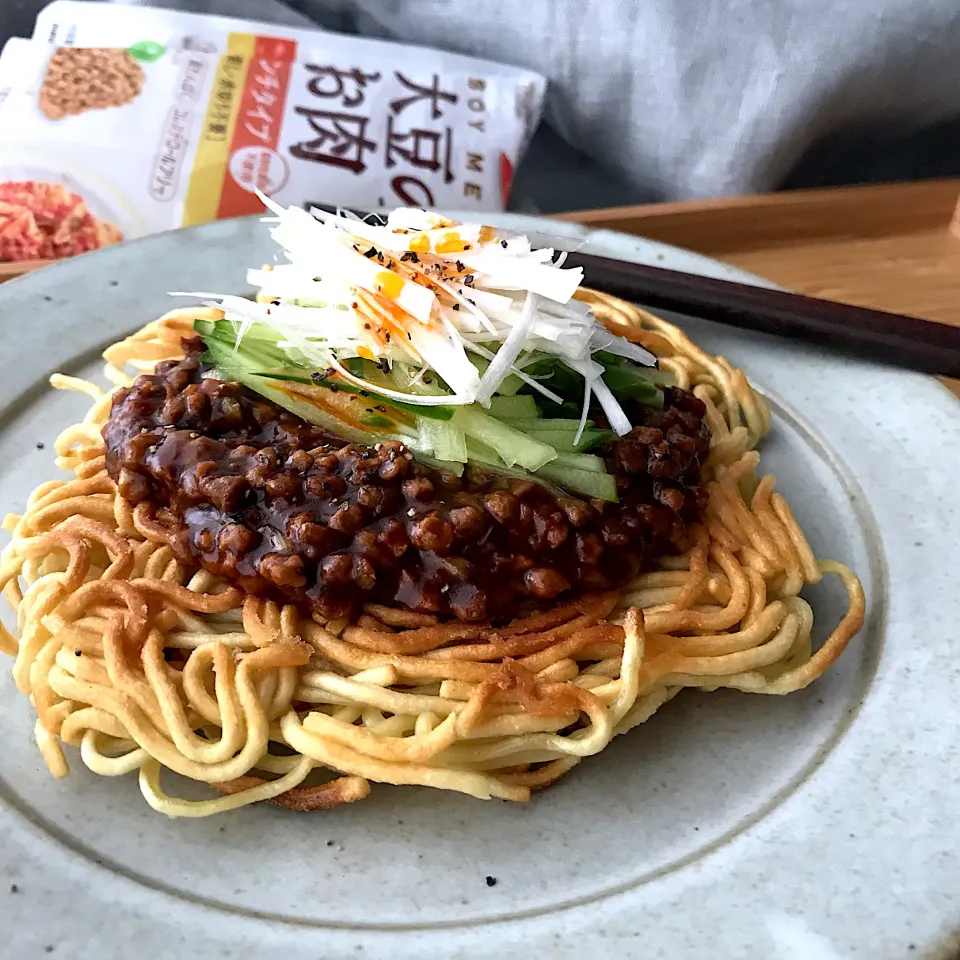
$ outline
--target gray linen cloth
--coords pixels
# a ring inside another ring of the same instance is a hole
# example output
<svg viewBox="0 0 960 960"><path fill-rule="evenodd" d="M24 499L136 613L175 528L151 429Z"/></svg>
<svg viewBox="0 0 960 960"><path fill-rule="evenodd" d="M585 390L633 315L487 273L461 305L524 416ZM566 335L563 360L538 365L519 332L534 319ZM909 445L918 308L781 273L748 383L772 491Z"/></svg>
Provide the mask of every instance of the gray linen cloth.
<svg viewBox="0 0 960 960"><path fill-rule="evenodd" d="M550 80L545 120L515 183L514 203L522 209L561 210L618 203L751 193L783 187L960 174L960 0L288 0L161 0L157 5L294 23L313 22L328 28L446 48L537 69ZM40 4L34 0L7 0L0 12L0 37L30 30Z"/></svg>

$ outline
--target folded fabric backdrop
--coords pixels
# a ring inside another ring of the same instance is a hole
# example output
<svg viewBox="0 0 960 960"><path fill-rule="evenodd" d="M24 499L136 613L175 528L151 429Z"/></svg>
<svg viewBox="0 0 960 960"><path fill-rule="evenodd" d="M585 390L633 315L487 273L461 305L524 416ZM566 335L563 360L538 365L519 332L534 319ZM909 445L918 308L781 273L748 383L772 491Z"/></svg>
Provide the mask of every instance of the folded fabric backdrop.
<svg viewBox="0 0 960 960"><path fill-rule="evenodd" d="M250 0L152 0L157 5L283 22L313 22L325 27L446 48L537 69L551 81L545 128L538 134L515 188L515 206L559 210L627 202L750 193L792 186L960 173L960 156L955 149L960 130L960 5L955 0L513 0ZM16 0L0 14L0 34L29 31L40 0Z"/></svg>

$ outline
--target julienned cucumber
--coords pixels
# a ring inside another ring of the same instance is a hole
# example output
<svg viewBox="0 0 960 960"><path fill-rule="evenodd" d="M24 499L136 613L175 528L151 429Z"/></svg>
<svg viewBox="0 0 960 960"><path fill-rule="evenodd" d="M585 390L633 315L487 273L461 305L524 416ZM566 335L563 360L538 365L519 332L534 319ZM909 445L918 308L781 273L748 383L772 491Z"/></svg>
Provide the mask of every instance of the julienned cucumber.
<svg viewBox="0 0 960 960"><path fill-rule="evenodd" d="M496 452L484 444L468 438L467 445L471 463L482 465L509 477L539 481L544 484L556 495L561 495L564 490L589 497L610 502L618 502L615 479L612 475L595 471L591 469L575 469L568 466L557 466L556 461L551 462L534 472L528 472L515 466L511 467L504 464Z"/></svg>
<svg viewBox="0 0 960 960"><path fill-rule="evenodd" d="M600 457L588 454L559 454L548 466L555 468L564 468L599 473L606 473L606 468L604 462Z"/></svg>
<svg viewBox="0 0 960 960"><path fill-rule="evenodd" d="M507 466L519 465L525 469L533 471L557 457L557 452L553 447L515 429L474 407L459 407L453 415L453 423L462 429L466 437L475 439L496 451L499 456Z"/></svg>
<svg viewBox="0 0 960 960"><path fill-rule="evenodd" d="M561 485L567 489L583 494L589 497L612 502L617 502L616 482L613 475L586 470L580 470L562 466L557 466L554 461L539 469L535 475Z"/></svg>
<svg viewBox="0 0 960 960"><path fill-rule="evenodd" d="M491 398L489 410L490 415L502 420L526 418L530 420L539 418L539 411L533 397L529 395L499 396Z"/></svg>
<svg viewBox="0 0 960 960"><path fill-rule="evenodd" d="M429 447L433 456L440 460L451 461L467 462L468 457L465 434L461 428L453 422L436 420L418 416L416 424L418 433L425 447Z"/></svg>

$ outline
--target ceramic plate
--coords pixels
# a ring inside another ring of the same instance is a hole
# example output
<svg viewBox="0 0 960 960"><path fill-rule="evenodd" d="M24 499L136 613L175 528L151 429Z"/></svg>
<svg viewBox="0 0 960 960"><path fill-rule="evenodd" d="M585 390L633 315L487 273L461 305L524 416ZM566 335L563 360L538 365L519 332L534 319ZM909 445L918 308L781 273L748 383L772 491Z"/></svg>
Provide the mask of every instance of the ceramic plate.
<svg viewBox="0 0 960 960"><path fill-rule="evenodd" d="M3 956L104 960L177 957L391 958L476 957L758 958L939 957L949 954L960 912L960 818L957 813L960 730L955 706L960 670L960 516L957 512L960 418L956 400L933 380L682 317L679 321L701 345L741 365L771 400L775 426L762 454L819 554L855 566L866 583L868 623L830 673L803 692L782 699L733 692L686 693L526 806L416 788L375 787L368 801L302 816L254 806L215 819L170 821L148 809L133 778L107 779L89 774L76 757L68 780L51 780L32 741L33 717L4 666L0 686L0 844ZM0 496L3 510L18 510L32 486L54 474L52 444L60 428L82 415L85 399L48 390L45 378L55 370L93 376L101 349L170 307L169 289L245 290L244 269L273 256L265 226L249 219L160 235L60 264L0 287ZM683 251L607 232L588 235L574 225L512 219L510 225L586 237L586 250L678 269L749 280L733 269ZM824 584L809 592L823 634L844 603L839 588Z"/></svg>

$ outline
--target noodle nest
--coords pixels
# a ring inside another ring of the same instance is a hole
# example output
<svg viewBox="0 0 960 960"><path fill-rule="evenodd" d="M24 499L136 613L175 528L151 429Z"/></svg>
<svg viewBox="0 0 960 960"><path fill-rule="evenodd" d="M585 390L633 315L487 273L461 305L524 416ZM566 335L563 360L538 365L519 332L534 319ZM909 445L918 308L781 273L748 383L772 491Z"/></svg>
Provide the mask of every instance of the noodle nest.
<svg viewBox="0 0 960 960"><path fill-rule="evenodd" d="M106 471L101 429L109 415L112 393L86 381L55 374L52 386L87 393L94 402L83 422L67 428L57 440L57 465L74 475L36 487L23 514L4 518L13 538L0 556L0 586L16 615L19 638L0 624L0 649L14 657L14 680L36 709L35 740L53 777L67 776L66 744L98 775L136 774L148 805L171 817L202 817L264 800L298 810L327 808L367 797L372 783L415 784L520 802L649 717L684 688L787 695L808 685L833 663L864 622L864 595L857 576L840 562L816 559L771 474L758 479L756 445L771 427L767 403L724 358L704 353L674 325L608 295L582 289L579 293L606 326L653 351L682 386L706 403L712 448L703 472L709 500L685 555L665 557L622 590L578 598L494 629L369 604L357 622L318 622L296 608L249 596L202 569L184 567L119 495ZM105 351L107 379L119 387L163 360L182 356L181 337L191 335L194 318L220 314L207 309L173 311ZM839 577L849 597L848 611L816 652L812 648L813 611L799 592L828 573ZM183 799L167 793L160 779L164 769L215 788L209 799Z"/></svg>

